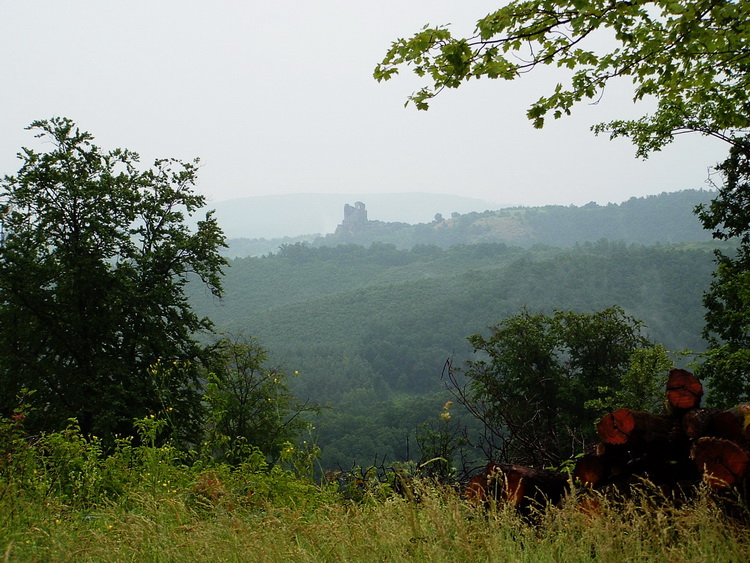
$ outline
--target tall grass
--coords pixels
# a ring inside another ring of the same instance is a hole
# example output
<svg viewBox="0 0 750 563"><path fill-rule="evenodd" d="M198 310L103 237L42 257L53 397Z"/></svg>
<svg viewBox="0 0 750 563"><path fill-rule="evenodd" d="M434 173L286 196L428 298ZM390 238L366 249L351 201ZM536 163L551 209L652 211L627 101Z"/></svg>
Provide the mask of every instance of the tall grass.
<svg viewBox="0 0 750 563"><path fill-rule="evenodd" d="M358 482L356 501L347 486L334 481L318 484L291 468L269 467L258 457L235 469L194 458L190 464L167 446L124 446L106 457L74 430L31 442L6 440L0 454L0 557L7 561L263 561L519 561L538 562L613 561L750 561L750 536L745 509L705 490L680 506L644 485L643 492L630 498L595 497L588 505L571 496L563 505L523 516L503 506L485 508L467 502L453 489L414 479L407 499L394 493L388 484Z"/></svg>
<svg viewBox="0 0 750 563"><path fill-rule="evenodd" d="M468 504L452 491L429 486L418 503L396 497L359 505L331 497L324 502L306 502L291 498L286 503L266 501L243 505L243 498L225 498L213 506L197 506L192 492L158 495L151 492L132 492L122 502L106 503L82 511L52 502L31 506L18 498L24 509L0 531L0 543L5 560L177 561L182 560L271 561L602 561L750 561L750 533L738 521L728 518L718 504L705 495L678 510L667 505L655 506L643 498L611 503L604 501L596 514L585 513L572 502L561 508L553 508L531 520L502 508L488 510Z"/></svg>

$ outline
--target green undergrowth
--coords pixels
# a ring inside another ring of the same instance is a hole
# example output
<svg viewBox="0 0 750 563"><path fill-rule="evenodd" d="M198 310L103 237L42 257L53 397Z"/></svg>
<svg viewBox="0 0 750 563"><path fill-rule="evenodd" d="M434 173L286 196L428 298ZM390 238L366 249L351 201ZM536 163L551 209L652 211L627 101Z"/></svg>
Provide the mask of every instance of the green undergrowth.
<svg viewBox="0 0 750 563"><path fill-rule="evenodd" d="M623 500L598 496L583 502L571 495L562 506L521 515L508 508L478 506L463 499L457 490L416 476L409 465L385 474L365 471L331 475L318 484L311 479L311 453L289 446L280 462L270 466L260 452L249 451L245 462L236 466L216 464L199 452L182 453L167 445L149 444L148 431L154 426L146 420L140 446L123 439L106 456L97 439L85 439L74 424L62 432L31 438L23 434L21 420L4 420L0 429L0 557L7 561L415 561L750 561L750 539L743 510L738 504L733 512L706 491L678 507L652 490Z"/></svg>

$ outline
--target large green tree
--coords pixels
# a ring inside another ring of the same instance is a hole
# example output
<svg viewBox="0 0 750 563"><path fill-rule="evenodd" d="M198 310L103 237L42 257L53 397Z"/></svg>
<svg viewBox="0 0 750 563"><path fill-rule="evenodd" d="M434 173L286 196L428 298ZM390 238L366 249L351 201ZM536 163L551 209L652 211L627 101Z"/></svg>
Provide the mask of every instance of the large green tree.
<svg viewBox="0 0 750 563"><path fill-rule="evenodd" d="M699 216L705 228L712 230L715 238L722 240L738 240L739 244L733 256L717 249L715 253L717 266L709 291L705 293L706 323L703 333L709 344L707 352L699 373L708 381L710 388L709 401L717 406L728 407L750 400L750 137L732 147L729 158L717 167L724 181L717 187L719 195L709 204L699 207Z"/></svg>
<svg viewBox="0 0 750 563"><path fill-rule="evenodd" d="M151 168L140 170L138 154L122 149L104 151L93 143L93 137L65 117L31 123L29 127L44 143L43 153L26 147L18 155L23 164L17 174L3 177L0 187L0 407L10 409L17 394L28 388L35 411L26 419L37 428L60 428L70 416L78 419L84 432L102 436L132 432L132 419L161 411L168 412L179 432L188 438L198 431L200 420L199 364L204 350L196 339L196 333L212 328L209 321L194 314L183 290L190 279L203 281L214 295L220 295L222 269L226 262L218 250L225 245L223 234L210 213L192 229L186 219L206 203L194 190L198 161L157 160Z"/></svg>
<svg viewBox="0 0 750 563"><path fill-rule="evenodd" d="M288 388L286 375L281 369L267 367L267 352L255 339L240 337L226 337L217 342L214 348L214 359L210 366L211 371L206 376L207 384L205 400L208 405L207 444L211 449L211 457L233 463L242 462L253 448L257 448L270 457L278 459L286 444L295 442L300 433L311 425L304 415L319 412L318 406L297 401Z"/></svg>
<svg viewBox="0 0 750 563"><path fill-rule="evenodd" d="M451 370L451 388L457 398L485 427L485 452L494 459L544 465L557 464L594 443L596 438L595 423L612 397L627 401L622 406L641 408L652 404L662 396L666 377L666 353L641 334L642 323L627 315L619 308L614 307L590 314L558 311L551 315L530 313L527 309L493 327L489 337L476 334L468 338L479 359L469 361L463 372L464 380Z"/></svg>

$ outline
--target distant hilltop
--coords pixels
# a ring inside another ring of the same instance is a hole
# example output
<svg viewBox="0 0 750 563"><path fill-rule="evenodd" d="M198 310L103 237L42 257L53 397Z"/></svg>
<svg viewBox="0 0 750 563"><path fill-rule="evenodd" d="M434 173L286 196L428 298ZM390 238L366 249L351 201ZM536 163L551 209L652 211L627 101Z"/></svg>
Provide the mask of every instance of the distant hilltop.
<svg viewBox="0 0 750 563"><path fill-rule="evenodd" d="M214 209L219 223L228 238L263 238L268 239L318 234L322 235L334 233L341 221L342 209L353 202L365 202L372 216L383 222L422 223L431 221L436 213L465 213L503 208L508 206L483 200L453 195L414 192L410 193L368 194L294 194L250 197L210 203L205 209Z"/></svg>
<svg viewBox="0 0 750 563"><path fill-rule="evenodd" d="M643 244L710 241L711 233L703 229L694 211L696 205L707 204L715 196L715 192L703 190L685 190L640 198L634 197L620 204L598 205L592 202L583 206L510 207L502 209L464 212L452 211L447 219L439 212L433 212L431 220L415 223L380 220L381 216L369 212L363 198L352 204L343 202L338 208L337 226L328 230L326 235L314 234L272 238L229 238L230 247L226 253L229 257L256 256L276 252L280 246L299 243L314 247L355 244L367 247L374 243L392 244L398 248L407 249L420 245L447 248L457 245L500 243L527 248L536 245L564 247L603 239L631 244Z"/></svg>

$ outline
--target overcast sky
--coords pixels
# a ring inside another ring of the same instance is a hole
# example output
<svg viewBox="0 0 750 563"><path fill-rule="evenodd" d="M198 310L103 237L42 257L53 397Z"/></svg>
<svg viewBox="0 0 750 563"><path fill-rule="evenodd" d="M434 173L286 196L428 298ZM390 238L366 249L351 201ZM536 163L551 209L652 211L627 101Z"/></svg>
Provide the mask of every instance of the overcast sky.
<svg viewBox="0 0 750 563"><path fill-rule="evenodd" d="M727 147L709 139L688 135L645 162L636 159L630 143L593 136L588 129L594 122L639 115L625 88L610 88L599 104L578 107L573 117L553 122L542 131L534 130L524 116L529 104L548 91L549 77L526 76L514 82L478 81L440 95L427 113L403 107L406 97L421 84L407 73L383 85L373 81L372 70L394 39L412 34L425 24L453 24L455 32L471 33L475 22L503 1L397 0L294 0L252 1L134 0L116 2L100 0L3 0L0 9L0 174L13 173L20 167L15 156L21 146L38 146L24 127L34 120L65 115L93 134L102 148L126 147L140 153L145 163L158 157L201 158L199 190L213 201L260 195L303 193L435 192L464 195L503 204L543 205L621 202L631 197L705 186L709 167L722 159Z"/></svg>

